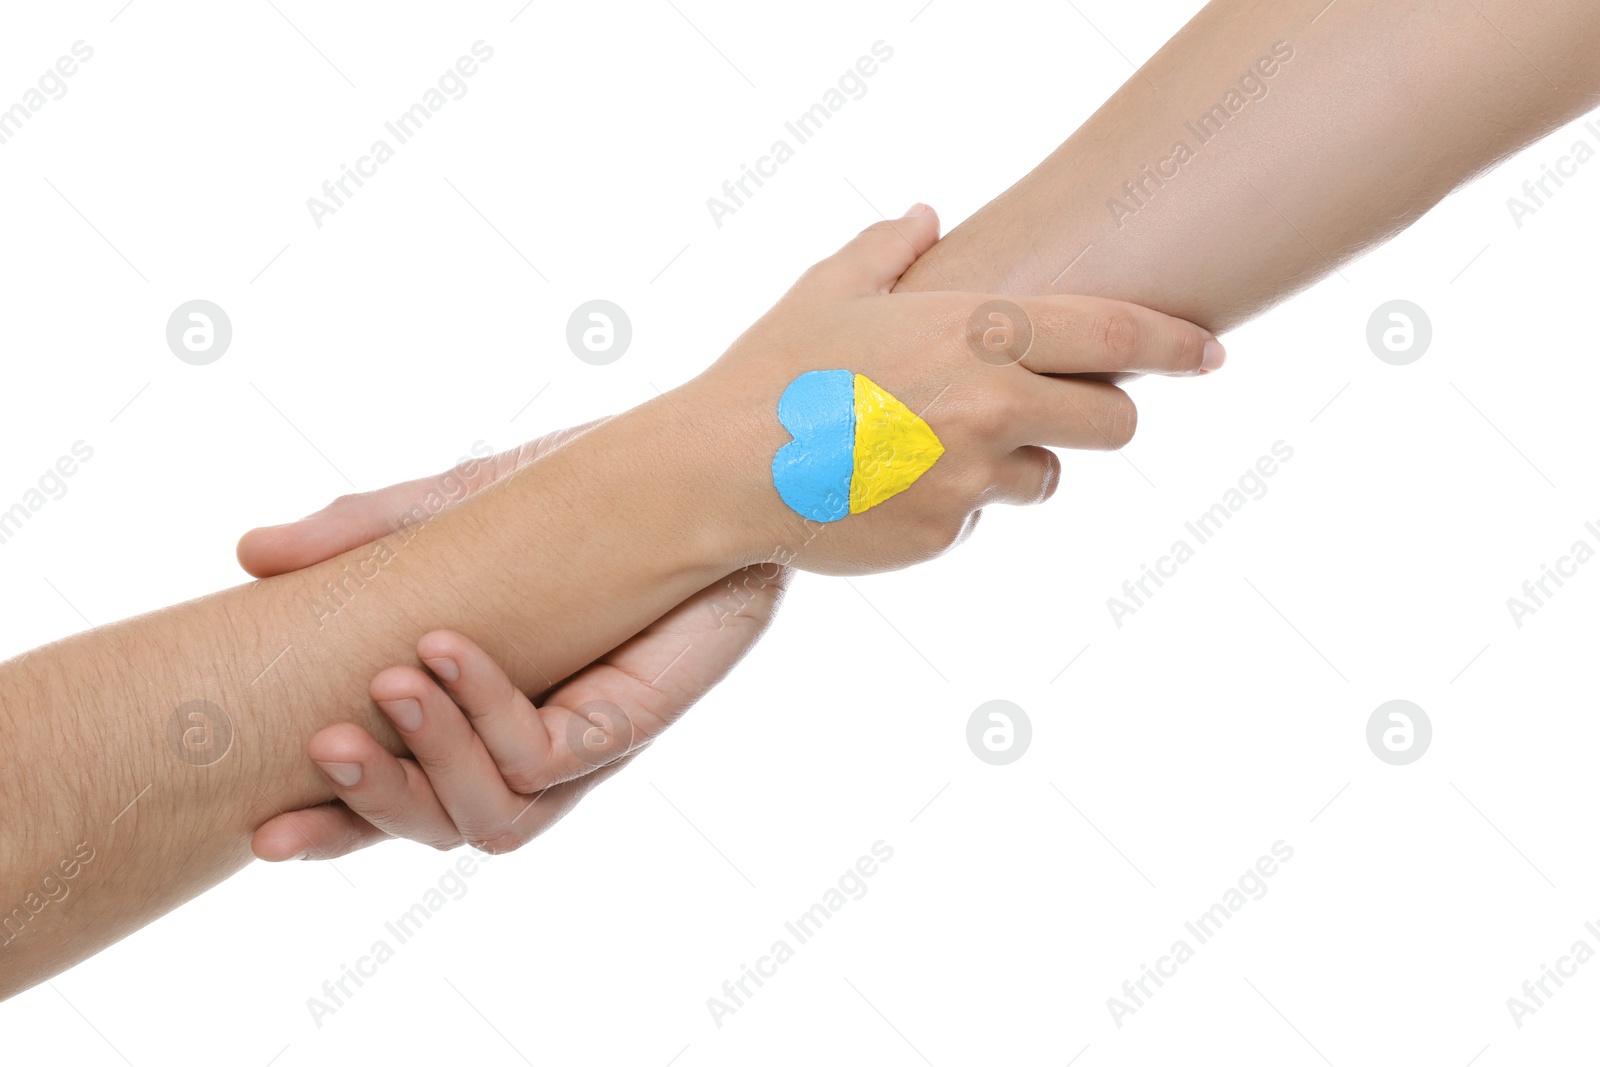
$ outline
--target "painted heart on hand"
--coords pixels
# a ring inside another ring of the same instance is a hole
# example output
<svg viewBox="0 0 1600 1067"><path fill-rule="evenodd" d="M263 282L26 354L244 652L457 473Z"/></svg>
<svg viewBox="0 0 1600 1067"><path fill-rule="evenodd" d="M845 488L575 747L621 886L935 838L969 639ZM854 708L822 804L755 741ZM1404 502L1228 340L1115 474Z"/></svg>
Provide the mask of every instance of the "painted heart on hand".
<svg viewBox="0 0 1600 1067"><path fill-rule="evenodd" d="M828 523L866 510L907 489L943 455L944 447L930 426L891 394L865 376L841 369L801 373L785 390L778 403L779 422L794 438L778 450L772 462L773 484L788 507L809 520Z"/></svg>

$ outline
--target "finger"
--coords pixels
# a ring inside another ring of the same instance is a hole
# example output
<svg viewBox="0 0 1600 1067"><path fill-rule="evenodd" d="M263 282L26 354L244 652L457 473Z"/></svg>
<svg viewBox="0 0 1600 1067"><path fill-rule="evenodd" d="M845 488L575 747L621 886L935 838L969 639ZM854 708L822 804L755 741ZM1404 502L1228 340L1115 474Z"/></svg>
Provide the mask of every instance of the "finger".
<svg viewBox="0 0 1600 1067"><path fill-rule="evenodd" d="M568 814L590 791L629 764L641 749L636 750L608 765L576 778L553 786L532 797L513 822L514 832L503 842L487 842L491 847L476 846L485 851L494 852L510 851L542 833Z"/></svg>
<svg viewBox="0 0 1600 1067"><path fill-rule="evenodd" d="M1214 336L1199 326L1135 304L1084 296L1021 297L1011 305L1022 309L1023 322L1011 323L1015 346L1027 348L1015 354L1021 366L1038 374L1141 373L1186 376L1208 373L1222 366L1226 352Z"/></svg>
<svg viewBox="0 0 1600 1067"><path fill-rule="evenodd" d="M375 540L430 514L427 503L430 499L454 502L496 479L519 462L515 450L484 459L467 461L441 474L416 479L377 490L339 497L322 509L296 522L253 529L242 536L235 552L242 567L253 576L264 577L299 569Z"/></svg>
<svg viewBox="0 0 1600 1067"><path fill-rule="evenodd" d="M390 838L387 834L365 819L353 813L340 801L279 814L255 830L251 843L252 851L258 859L274 862L296 859L334 859Z"/></svg>
<svg viewBox="0 0 1600 1067"><path fill-rule="evenodd" d="M548 703L539 708L538 713L551 743L551 751L541 775L542 788L583 777L620 759L646 738L634 721L634 711L605 695L598 695L573 706L557 703ZM631 689L616 693L625 700L636 695ZM633 708L637 709L639 701L633 700ZM608 676L613 678L622 672L616 672Z"/></svg>
<svg viewBox="0 0 1600 1067"><path fill-rule="evenodd" d="M882 220L869 226L833 255L817 264L808 275L808 280L823 286L830 295L864 295L888 292L911 265L938 240L939 221L932 207L919 203L912 206L902 218Z"/></svg>
<svg viewBox="0 0 1600 1067"><path fill-rule="evenodd" d="M1125 391L1109 383L1071 378L1065 379L1032 375L1025 383L1027 387L1012 395L1006 423L1008 438L1018 443L1094 451L1116 450L1125 447L1134 436L1138 419L1137 406Z"/></svg>
<svg viewBox="0 0 1600 1067"><path fill-rule="evenodd" d="M430 780L414 762L397 758L379 745L366 731L351 723L342 723L320 730L308 743L308 753L333 791L353 813L389 836L411 839L443 850L461 844L462 836L435 793Z"/></svg>
<svg viewBox="0 0 1600 1067"><path fill-rule="evenodd" d="M602 660L580 672L550 693L541 715L550 715L550 704L577 709L592 701L606 701L623 708L633 726L636 746L660 735L736 665L768 628L791 579L791 570L771 563L741 569L697 592ZM564 738L565 732L546 723L552 739Z"/></svg>
<svg viewBox="0 0 1600 1067"><path fill-rule="evenodd" d="M1061 465L1059 457L1048 449L1035 446L1022 446L1003 460L997 473L997 480L982 503L1000 503L1021 506L1035 505L1049 499L1058 487L1061 475Z"/></svg>
<svg viewBox="0 0 1600 1067"><path fill-rule="evenodd" d="M455 827L467 841L475 844L499 837L509 829L514 816L526 806L528 800L510 791L489 753L462 711L430 677L413 667L391 667L375 676L370 686L371 695L395 725Z"/></svg>
<svg viewBox="0 0 1600 1067"><path fill-rule="evenodd" d="M552 783L547 774L551 758L551 734L530 700L513 684L499 665L475 643L455 631L435 631L424 635L417 644L418 657L434 674L468 719L509 789L520 794L530 794Z"/></svg>
<svg viewBox="0 0 1600 1067"><path fill-rule="evenodd" d="M378 490L339 497L321 510L296 522L250 530L241 539L236 550L241 567L257 578L296 570L381 538L400 527L438 511L437 499L452 503L483 488L508 473L546 455L600 424L596 421L552 432L521 446L486 458L466 460L444 473L400 483Z"/></svg>

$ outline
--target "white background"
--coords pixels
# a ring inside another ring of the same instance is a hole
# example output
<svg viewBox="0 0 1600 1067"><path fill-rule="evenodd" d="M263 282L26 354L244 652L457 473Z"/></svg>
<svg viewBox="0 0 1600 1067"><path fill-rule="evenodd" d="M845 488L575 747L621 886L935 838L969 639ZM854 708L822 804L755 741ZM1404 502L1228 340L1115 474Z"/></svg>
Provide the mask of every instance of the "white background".
<svg viewBox="0 0 1600 1067"><path fill-rule="evenodd" d="M990 512L969 545L919 570L846 582L802 576L774 632L731 679L649 754L531 847L489 865L320 1029L306 1006L457 858L395 843L331 864L259 865L72 971L0 1006L6 1060L117 1064L374 1062L716 1064L783 1062L1126 1064L1180 1061L1489 1064L1567 1061L1592 1045L1600 963L1588 965L1518 1030L1505 1002L1600 919L1593 818L1595 564L1517 629L1505 602L1597 521L1592 235L1600 229L1600 165L1581 172L1519 230L1504 202L1585 133L1575 124L1505 163L1390 244L1229 338L1230 364L1208 380L1140 383L1141 431L1124 455L1066 455L1066 488L1042 510ZM11 506L80 438L95 455L0 553L4 653L240 581L232 544L247 526L301 516L333 496L444 468L481 440L496 448L644 400L701 369L805 267L877 217L925 199L953 226L1056 146L1193 12L1190 3L823 2L772 9L712 0L610 4L347 5L113 1L10 9L0 41L0 105L9 106L78 39L95 55L0 153L5 379L0 509ZM880 39L894 59L721 230L704 203ZM1105 603L1281 439L1294 458L1145 608L1116 628ZM495 58L321 230L304 205L481 38ZM715 1026L705 1004L880 839L894 859L736 1015ZM1294 858L1136 1014L1115 1025L1106 1005L1280 839ZM594 296L628 309L635 341L619 363L594 368L566 350L566 316ZM1416 701L1433 720L1432 748L1409 767L1380 763L1364 740L1372 709L1395 697ZM167 315L194 297L226 308L235 340L213 366L181 364L165 346ZM1364 340L1372 309L1400 297L1432 316L1433 347L1409 367L1380 363ZM1026 709L1034 741L1018 763L993 768L967 750L967 716L995 697Z"/></svg>

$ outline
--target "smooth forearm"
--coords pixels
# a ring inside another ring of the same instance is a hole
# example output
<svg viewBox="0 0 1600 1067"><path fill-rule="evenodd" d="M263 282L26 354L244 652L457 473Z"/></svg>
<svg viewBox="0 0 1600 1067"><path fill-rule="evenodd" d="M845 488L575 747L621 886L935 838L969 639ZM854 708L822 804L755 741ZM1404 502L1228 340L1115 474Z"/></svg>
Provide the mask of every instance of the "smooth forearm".
<svg viewBox="0 0 1600 1067"><path fill-rule="evenodd" d="M1282 4L1216 0L1199 13L1064 144L1021 181L963 223L911 269L899 288L1084 293L1137 302L1221 331L1239 324L1409 225L1452 190L1514 151L1600 102L1600 5L1439 0L1400 4L1371 0Z"/></svg>

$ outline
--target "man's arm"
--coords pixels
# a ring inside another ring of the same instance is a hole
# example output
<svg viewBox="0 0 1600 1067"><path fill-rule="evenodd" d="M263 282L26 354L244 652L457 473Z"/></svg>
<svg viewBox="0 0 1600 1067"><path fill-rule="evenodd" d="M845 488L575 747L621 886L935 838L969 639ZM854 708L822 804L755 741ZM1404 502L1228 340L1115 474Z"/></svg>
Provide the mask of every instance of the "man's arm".
<svg viewBox="0 0 1600 1067"><path fill-rule="evenodd" d="M1023 179L962 224L912 267L897 290L992 289L1012 293L1072 292L1104 296L1149 306L1222 332L1240 324L1409 225L1455 188L1541 136L1600 104L1600 4L1575 0L1418 0L1401 4L1380 0L1214 0L1177 34L1063 145Z"/></svg>
<svg viewBox="0 0 1600 1067"><path fill-rule="evenodd" d="M416 637L431 628L470 633L530 692L545 689L733 568L750 548L739 545L738 521L701 525L692 504L709 493L730 504L747 498L748 489L710 443L682 432L669 401L660 401L603 426L416 527L313 566L67 638L0 665L0 908L0 995L16 993L124 936L245 865L251 831L280 811L328 800L332 795L305 756L305 741L322 726L341 721L361 723L396 753L405 750L368 697L368 680L386 665L412 662ZM71 864L70 893L49 899L66 874ZM596 471L605 471L604 487L590 487Z"/></svg>

